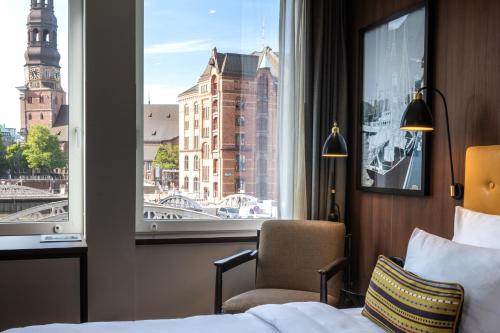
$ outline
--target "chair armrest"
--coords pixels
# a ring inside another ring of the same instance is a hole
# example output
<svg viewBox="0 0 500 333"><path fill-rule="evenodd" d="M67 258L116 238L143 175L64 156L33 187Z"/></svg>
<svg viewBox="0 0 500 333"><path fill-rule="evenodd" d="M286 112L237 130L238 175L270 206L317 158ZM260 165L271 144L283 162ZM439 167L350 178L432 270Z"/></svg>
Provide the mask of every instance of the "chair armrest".
<svg viewBox="0 0 500 333"><path fill-rule="evenodd" d="M244 250L244 251L220 260L214 262L216 269L215 293L214 302L214 314L220 314L222 310L222 277L223 273L237 266L249 261L257 258L258 252L257 250Z"/></svg>
<svg viewBox="0 0 500 333"><path fill-rule="evenodd" d="M395 256L390 256L389 259L401 267L404 267L405 263L405 260L403 258Z"/></svg>
<svg viewBox="0 0 500 333"><path fill-rule="evenodd" d="M342 257L335 260L318 271L320 275L320 301L326 304L328 303L328 295L327 284L329 280L339 272L343 270L347 265L348 261L346 257Z"/></svg>
<svg viewBox="0 0 500 333"><path fill-rule="evenodd" d="M257 258L258 250L244 250L244 251L228 257L215 261L214 265L223 272L225 272L237 266L249 261Z"/></svg>

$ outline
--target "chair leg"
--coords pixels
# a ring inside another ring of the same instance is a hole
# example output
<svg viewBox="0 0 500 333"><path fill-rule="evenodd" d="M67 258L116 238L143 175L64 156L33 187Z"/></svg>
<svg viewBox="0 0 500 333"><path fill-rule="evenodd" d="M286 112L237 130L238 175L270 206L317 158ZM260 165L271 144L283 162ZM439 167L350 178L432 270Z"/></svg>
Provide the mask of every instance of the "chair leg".
<svg viewBox="0 0 500 333"><path fill-rule="evenodd" d="M214 303L214 314L221 314L222 310L222 269L219 267L217 267L216 270L215 292Z"/></svg>

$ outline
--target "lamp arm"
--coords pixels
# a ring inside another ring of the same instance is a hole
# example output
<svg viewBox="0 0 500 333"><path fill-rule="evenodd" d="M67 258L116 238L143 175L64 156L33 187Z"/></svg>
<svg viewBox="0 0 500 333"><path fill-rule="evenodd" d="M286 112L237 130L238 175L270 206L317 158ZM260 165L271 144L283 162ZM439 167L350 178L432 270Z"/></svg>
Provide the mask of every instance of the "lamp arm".
<svg viewBox="0 0 500 333"><path fill-rule="evenodd" d="M425 86L420 88L419 88L417 92L418 93L422 92L424 90L431 90L439 94L443 102L445 110L445 116L447 133L449 158L451 171L451 177L452 185L455 186L454 164L453 162L452 151L451 139L449 121L449 117L447 103L445 98L443 94L439 89L432 87Z"/></svg>

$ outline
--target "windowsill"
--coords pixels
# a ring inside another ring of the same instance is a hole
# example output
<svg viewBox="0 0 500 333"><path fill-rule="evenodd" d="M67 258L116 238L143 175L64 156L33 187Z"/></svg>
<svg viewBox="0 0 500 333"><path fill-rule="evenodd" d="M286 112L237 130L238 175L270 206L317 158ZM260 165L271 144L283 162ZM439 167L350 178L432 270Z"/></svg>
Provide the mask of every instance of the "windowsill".
<svg viewBox="0 0 500 333"><path fill-rule="evenodd" d="M224 232L214 233L199 232L185 233L169 233L145 234L136 234L136 246L149 245L176 244L194 244L217 243L228 243L257 242L256 230L252 232L234 232L228 233Z"/></svg>
<svg viewBox="0 0 500 333"><path fill-rule="evenodd" d="M73 252L86 251L87 245L85 240L74 242L41 242L41 235L27 235L25 236L0 236L0 250L1 256L25 254L26 253L60 253Z"/></svg>
<svg viewBox="0 0 500 333"><path fill-rule="evenodd" d="M229 220L209 221L197 220L199 221L168 222L159 225L160 229L155 232L143 229L136 232L136 245L169 244L196 243L213 243L246 242L255 242L257 238L257 233L265 219L245 220ZM144 222L146 226L151 222Z"/></svg>

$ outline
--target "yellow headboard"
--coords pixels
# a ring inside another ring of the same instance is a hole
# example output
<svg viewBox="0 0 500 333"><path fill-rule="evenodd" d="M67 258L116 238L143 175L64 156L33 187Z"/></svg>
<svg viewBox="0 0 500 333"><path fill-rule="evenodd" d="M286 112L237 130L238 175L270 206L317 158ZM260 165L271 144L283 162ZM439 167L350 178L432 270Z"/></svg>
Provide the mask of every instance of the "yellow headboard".
<svg viewBox="0 0 500 333"><path fill-rule="evenodd" d="M492 146L480 146L468 148L466 153L464 207L476 211L489 214L500 215L500 145Z"/></svg>

